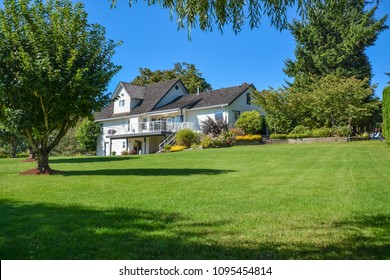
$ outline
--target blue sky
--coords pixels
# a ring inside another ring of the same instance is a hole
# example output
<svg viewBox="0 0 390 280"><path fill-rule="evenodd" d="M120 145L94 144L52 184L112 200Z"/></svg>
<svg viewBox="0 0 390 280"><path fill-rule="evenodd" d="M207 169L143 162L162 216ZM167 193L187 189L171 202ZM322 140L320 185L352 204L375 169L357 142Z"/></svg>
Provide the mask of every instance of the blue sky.
<svg viewBox="0 0 390 280"><path fill-rule="evenodd" d="M84 0L85 8L89 15L89 23L98 23L106 27L107 38L123 42L114 58L116 64L122 65L122 69L111 81L108 92L113 92L119 81L130 81L137 76L139 67L146 67L155 70L172 68L174 63L179 62L194 63L214 89L238 85L244 82L253 83L258 90L266 89L271 86L275 88L282 86L287 78L283 72L284 60L288 58L294 58L295 41L288 31L281 32L270 26L266 18L260 27L252 30L247 26L236 36L230 28L226 27L222 35L217 29L212 32L204 32L194 29L191 33L191 41L188 40L187 30L177 30L176 22L169 19L169 11L156 6L148 7L141 1L129 9L128 0L119 0L116 8L111 10L109 0ZM375 94L381 98L383 89L390 80L385 73L390 71L390 29L381 33L375 45L366 50L371 62L374 76L372 82L379 85ZM381 4L376 15L377 19L390 12L390 1L384 0ZM386 25L390 25L389 19Z"/></svg>

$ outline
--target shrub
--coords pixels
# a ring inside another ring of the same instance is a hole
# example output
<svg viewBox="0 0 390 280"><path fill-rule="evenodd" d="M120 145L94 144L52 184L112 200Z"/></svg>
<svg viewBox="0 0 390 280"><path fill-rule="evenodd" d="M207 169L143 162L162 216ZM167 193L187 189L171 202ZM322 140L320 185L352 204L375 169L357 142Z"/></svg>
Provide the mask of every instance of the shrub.
<svg viewBox="0 0 390 280"><path fill-rule="evenodd" d="M245 133L246 134L253 134L260 133L262 126L262 118L259 112L257 111L248 111L242 113L237 121L236 120L235 126L242 129Z"/></svg>
<svg viewBox="0 0 390 280"><path fill-rule="evenodd" d="M171 147L170 152L175 152L182 151L187 148L186 146L176 145L175 145Z"/></svg>
<svg viewBox="0 0 390 280"><path fill-rule="evenodd" d="M169 150L173 147L170 145L165 145L164 147L164 151L171 151Z"/></svg>
<svg viewBox="0 0 390 280"><path fill-rule="evenodd" d="M204 135L201 140L201 146L204 148L209 148L213 147L215 148L222 147L226 147L233 146L235 143L235 137L233 133L229 132L224 132L217 136L218 137L214 137L211 135Z"/></svg>
<svg viewBox="0 0 390 280"><path fill-rule="evenodd" d="M303 125L299 125L295 127L290 133L291 134L302 134L300 135L304 134L308 135L310 134L310 130L309 127L307 127ZM305 137L301 137L299 138L303 138Z"/></svg>
<svg viewBox="0 0 390 280"><path fill-rule="evenodd" d="M287 134L271 134L270 137L270 139L286 139L288 138Z"/></svg>
<svg viewBox="0 0 390 280"><path fill-rule="evenodd" d="M213 137L217 137L219 135L224 131L226 131L227 132L229 128L228 124L226 120L220 120L216 121L210 117L208 115L205 121L202 121L201 127L203 134L207 135L211 134Z"/></svg>
<svg viewBox="0 0 390 280"><path fill-rule="evenodd" d="M180 146L184 146L188 148L191 147L192 144L197 142L198 140L198 136L195 132L188 128L184 128L184 129L179 130L176 135L176 143Z"/></svg>
<svg viewBox="0 0 390 280"><path fill-rule="evenodd" d="M124 149L121 153L121 155L129 155L129 152L125 150Z"/></svg>
<svg viewBox="0 0 390 280"><path fill-rule="evenodd" d="M311 133L313 137L318 137L316 138L324 137L328 137L332 136L332 129L324 127L325 128L319 128L313 129Z"/></svg>
<svg viewBox="0 0 390 280"><path fill-rule="evenodd" d="M243 136L236 136L236 140L239 141L260 141L262 140L262 136L260 135L247 135Z"/></svg>
<svg viewBox="0 0 390 280"><path fill-rule="evenodd" d="M298 139L307 138L311 136L312 135L307 134L291 133L287 135L287 138L292 139Z"/></svg>
<svg viewBox="0 0 390 280"><path fill-rule="evenodd" d="M116 155L116 151L112 151L111 155L114 156Z"/></svg>
<svg viewBox="0 0 390 280"><path fill-rule="evenodd" d="M341 127L333 127L332 130L332 134L335 136L342 137L346 137L351 135L352 133L352 128L348 126L343 126Z"/></svg>
<svg viewBox="0 0 390 280"><path fill-rule="evenodd" d="M233 133L233 135L238 136L244 136L245 134L245 132L240 128L231 128L230 127L229 132Z"/></svg>
<svg viewBox="0 0 390 280"><path fill-rule="evenodd" d="M213 141L213 137L210 135L204 135L201 139L200 143L203 148L207 148L211 147Z"/></svg>

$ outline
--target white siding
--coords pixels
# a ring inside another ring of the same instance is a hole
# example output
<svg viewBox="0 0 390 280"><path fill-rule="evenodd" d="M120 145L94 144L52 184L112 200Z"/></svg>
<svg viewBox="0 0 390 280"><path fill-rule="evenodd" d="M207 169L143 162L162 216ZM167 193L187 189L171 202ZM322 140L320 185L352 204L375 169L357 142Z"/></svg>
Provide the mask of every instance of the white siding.
<svg viewBox="0 0 390 280"><path fill-rule="evenodd" d="M121 87L117 96L118 96L118 98L114 103L114 114L129 112L130 112L130 103L131 99L124 89ZM122 102L124 102L124 106L120 106L121 101Z"/></svg>
<svg viewBox="0 0 390 280"><path fill-rule="evenodd" d="M163 106L171 102L178 97L186 94L186 92L181 83L177 82L172 88L156 106L156 108Z"/></svg>
<svg viewBox="0 0 390 280"><path fill-rule="evenodd" d="M250 88L240 96L231 104L230 105L228 110L229 118L228 120L230 125L234 125L235 122L234 117L233 111L239 111L241 114L246 111L260 110L260 112L263 116L266 113L262 112L261 108L255 105L248 105L247 102L247 94L251 94L252 92L251 88Z"/></svg>
<svg viewBox="0 0 390 280"><path fill-rule="evenodd" d="M194 110L190 110L186 112L185 118L184 122L191 122L195 124L195 129L200 132L202 122L206 120L208 116L214 119L215 119L215 114L220 113L222 113L223 118L227 120L228 120L228 115L227 108L223 108L220 107L216 108L204 109Z"/></svg>

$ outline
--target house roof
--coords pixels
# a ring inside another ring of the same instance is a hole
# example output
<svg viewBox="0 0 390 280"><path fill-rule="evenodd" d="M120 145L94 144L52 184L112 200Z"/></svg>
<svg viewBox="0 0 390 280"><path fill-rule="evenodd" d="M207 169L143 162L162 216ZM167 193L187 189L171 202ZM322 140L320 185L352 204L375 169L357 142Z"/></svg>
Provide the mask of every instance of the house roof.
<svg viewBox="0 0 390 280"><path fill-rule="evenodd" d="M121 84L123 87L130 96L130 97L138 99L144 99L146 90L146 87L142 86L140 86L125 82L120 82L120 86Z"/></svg>
<svg viewBox="0 0 390 280"><path fill-rule="evenodd" d="M176 79L149 85L142 87L123 82L121 82L122 85L132 98L142 99L141 103L129 112L117 114L114 114L114 102L95 115L95 120L100 120L148 113L153 112L167 110L188 108L186 109L209 107L221 105L229 105L237 99L244 92L254 85L243 83L242 85L204 92L198 95L194 94L186 94L161 107L156 107L159 102L160 102L173 86L179 82L181 83L181 79Z"/></svg>
<svg viewBox="0 0 390 280"><path fill-rule="evenodd" d="M229 105L233 102L243 93L249 88L254 86L252 84L248 84L244 83L243 85L219 89L201 93L199 95L191 94L185 95L179 98L173 102L162 107L156 108L159 110L165 110L178 108L180 109L184 108L191 109L216 106L221 105Z"/></svg>

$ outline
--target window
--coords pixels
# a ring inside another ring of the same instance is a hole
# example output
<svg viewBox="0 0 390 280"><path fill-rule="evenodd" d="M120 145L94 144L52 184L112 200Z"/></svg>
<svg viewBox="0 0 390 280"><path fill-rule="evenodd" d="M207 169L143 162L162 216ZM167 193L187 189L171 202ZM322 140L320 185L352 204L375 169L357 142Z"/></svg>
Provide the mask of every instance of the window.
<svg viewBox="0 0 390 280"><path fill-rule="evenodd" d="M250 105L251 105L251 93L248 93L247 96L247 104Z"/></svg>
<svg viewBox="0 0 390 280"><path fill-rule="evenodd" d="M232 113L233 113L233 117L234 121L237 121L240 116L240 111L236 110L233 110Z"/></svg>
<svg viewBox="0 0 390 280"><path fill-rule="evenodd" d="M218 121L223 121L223 113L221 112L217 112L219 113L215 113L215 120Z"/></svg>
<svg viewBox="0 0 390 280"><path fill-rule="evenodd" d="M125 105L125 100L119 100L119 107L124 107Z"/></svg>
<svg viewBox="0 0 390 280"><path fill-rule="evenodd" d="M122 149L125 149L126 147L126 141L123 141L122 144Z"/></svg>

